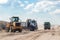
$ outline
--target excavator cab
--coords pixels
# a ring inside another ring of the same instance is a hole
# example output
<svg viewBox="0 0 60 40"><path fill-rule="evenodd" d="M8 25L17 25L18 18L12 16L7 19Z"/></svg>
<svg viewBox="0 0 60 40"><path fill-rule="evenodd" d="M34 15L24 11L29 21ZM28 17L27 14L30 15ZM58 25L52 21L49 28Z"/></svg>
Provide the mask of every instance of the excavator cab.
<svg viewBox="0 0 60 40"><path fill-rule="evenodd" d="M10 18L11 22L19 22L19 17L12 17Z"/></svg>

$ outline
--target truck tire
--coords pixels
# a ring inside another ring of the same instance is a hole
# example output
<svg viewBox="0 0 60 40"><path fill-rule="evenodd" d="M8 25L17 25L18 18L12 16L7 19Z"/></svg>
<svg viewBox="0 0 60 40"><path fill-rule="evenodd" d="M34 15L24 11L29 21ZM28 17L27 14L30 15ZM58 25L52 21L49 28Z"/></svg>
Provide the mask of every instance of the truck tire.
<svg viewBox="0 0 60 40"><path fill-rule="evenodd" d="M15 33L17 31L15 29L10 31L13 32Z"/></svg>
<svg viewBox="0 0 60 40"><path fill-rule="evenodd" d="M13 32L12 28L11 31L12 32Z"/></svg>
<svg viewBox="0 0 60 40"><path fill-rule="evenodd" d="M49 31L51 28L48 28Z"/></svg>
<svg viewBox="0 0 60 40"><path fill-rule="evenodd" d="M34 31L34 29L30 29L30 31Z"/></svg>
<svg viewBox="0 0 60 40"><path fill-rule="evenodd" d="M34 31L35 29L32 27L30 27L30 31Z"/></svg>
<svg viewBox="0 0 60 40"><path fill-rule="evenodd" d="M22 32L22 29L20 29L19 32Z"/></svg>
<svg viewBox="0 0 60 40"><path fill-rule="evenodd" d="M46 30L48 28L43 28Z"/></svg>

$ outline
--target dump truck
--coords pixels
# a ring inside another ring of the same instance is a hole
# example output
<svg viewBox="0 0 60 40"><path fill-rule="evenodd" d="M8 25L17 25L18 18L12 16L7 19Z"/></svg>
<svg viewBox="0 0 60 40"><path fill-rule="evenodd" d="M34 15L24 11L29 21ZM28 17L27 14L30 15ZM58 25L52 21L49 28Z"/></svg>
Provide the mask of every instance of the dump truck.
<svg viewBox="0 0 60 40"><path fill-rule="evenodd" d="M27 26L26 27L31 31L37 30L38 29L36 20L34 20L28 19L27 22Z"/></svg>
<svg viewBox="0 0 60 40"><path fill-rule="evenodd" d="M44 28L45 30L48 29L50 30L51 29L51 25L50 22L45 22L44 24Z"/></svg>
<svg viewBox="0 0 60 40"><path fill-rule="evenodd" d="M11 31L12 32L16 32L17 31L22 32L22 28L21 23L19 20L19 17L16 17L14 16L10 18L10 22L8 23L7 24L6 28L7 32Z"/></svg>

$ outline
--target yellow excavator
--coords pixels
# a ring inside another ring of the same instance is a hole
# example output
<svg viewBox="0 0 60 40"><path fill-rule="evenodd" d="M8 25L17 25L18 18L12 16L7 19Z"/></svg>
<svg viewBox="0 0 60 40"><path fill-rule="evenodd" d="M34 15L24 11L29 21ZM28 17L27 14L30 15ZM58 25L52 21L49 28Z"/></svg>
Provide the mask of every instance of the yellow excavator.
<svg viewBox="0 0 60 40"><path fill-rule="evenodd" d="M17 31L22 32L22 29L21 22L19 22L19 17L16 17L14 16L9 19L12 20L8 23L7 24L6 29L8 33L9 31L12 32L16 32Z"/></svg>

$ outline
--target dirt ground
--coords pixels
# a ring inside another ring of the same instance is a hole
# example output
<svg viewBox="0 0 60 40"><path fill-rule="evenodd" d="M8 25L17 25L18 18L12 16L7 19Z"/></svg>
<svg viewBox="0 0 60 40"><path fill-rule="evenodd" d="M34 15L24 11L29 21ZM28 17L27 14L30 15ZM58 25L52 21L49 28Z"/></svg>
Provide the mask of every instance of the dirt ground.
<svg viewBox="0 0 60 40"><path fill-rule="evenodd" d="M12 33L8 32L10 33L4 32L0 32L0 40L60 40L60 27L56 27L58 28L53 28L50 30L44 30L40 29L42 30L32 31L23 31L22 33L16 32L17 33Z"/></svg>

